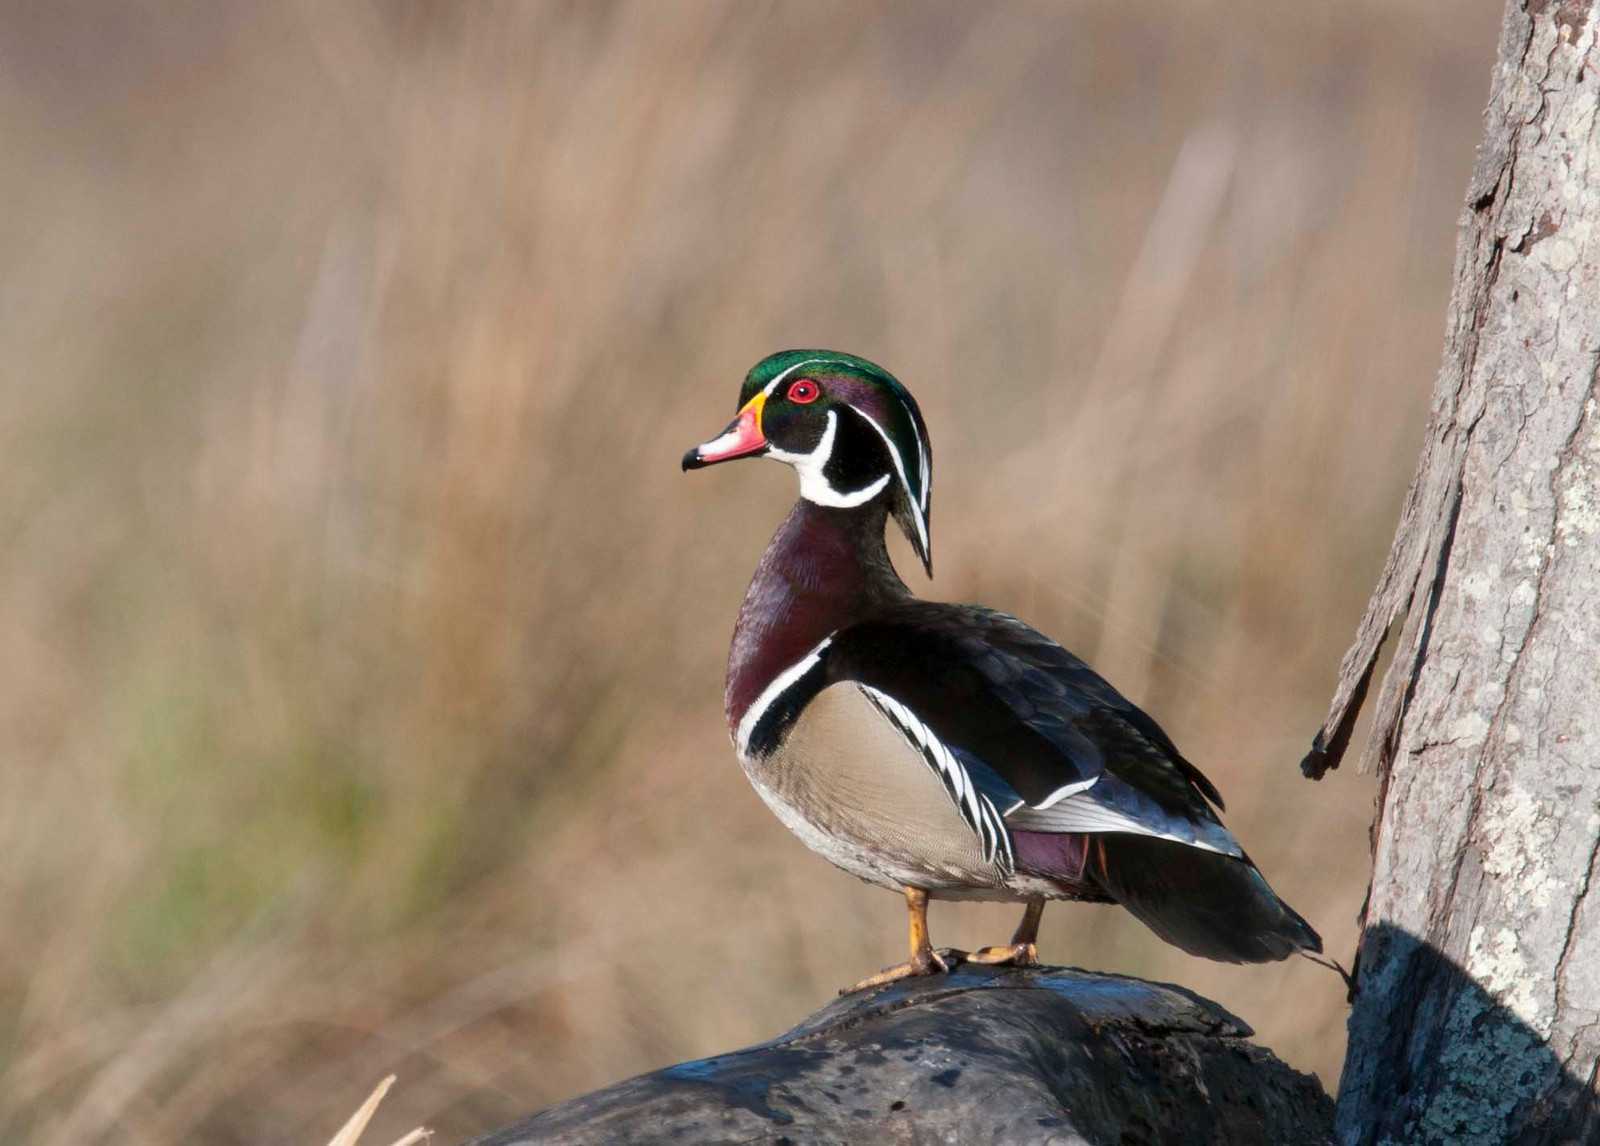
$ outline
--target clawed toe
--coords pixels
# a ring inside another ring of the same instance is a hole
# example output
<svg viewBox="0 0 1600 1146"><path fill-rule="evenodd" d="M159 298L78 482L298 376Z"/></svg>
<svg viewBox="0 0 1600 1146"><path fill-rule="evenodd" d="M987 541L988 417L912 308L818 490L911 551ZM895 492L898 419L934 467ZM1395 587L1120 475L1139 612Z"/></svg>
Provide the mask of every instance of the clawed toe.
<svg viewBox="0 0 1600 1146"><path fill-rule="evenodd" d="M1022 968L1037 966L1039 962L1036 944L1029 942L1021 942L1003 946L989 946L969 954L965 954L962 961L981 965L1008 966Z"/></svg>
<svg viewBox="0 0 1600 1146"><path fill-rule="evenodd" d="M947 958L947 953L930 949L916 953L914 957L901 964L885 969L839 991L840 997L871 988L885 985L905 979L949 972L952 961Z"/></svg>
<svg viewBox="0 0 1600 1146"><path fill-rule="evenodd" d="M1039 966L1036 939L1044 900L1030 900L1023 919L1009 945L985 947L973 953L950 947L935 949L929 944L926 922L928 893L924 890L907 887L905 893L909 914L910 956L906 962L883 970L839 991L841 996L893 983L903 979L948 972L962 963L1020 968Z"/></svg>

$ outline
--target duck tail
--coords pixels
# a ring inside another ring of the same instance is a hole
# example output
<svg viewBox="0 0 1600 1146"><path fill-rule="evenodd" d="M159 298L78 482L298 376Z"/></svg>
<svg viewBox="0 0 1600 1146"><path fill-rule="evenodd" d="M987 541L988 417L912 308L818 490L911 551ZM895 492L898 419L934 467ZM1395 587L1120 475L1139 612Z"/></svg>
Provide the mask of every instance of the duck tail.
<svg viewBox="0 0 1600 1146"><path fill-rule="evenodd" d="M1322 952L1322 940L1309 923L1280 899L1248 858L1238 858L1164 839L1127 833L1107 833L1097 836L1092 853L1093 872L1108 894L1165 940L1195 955L1226 962L1247 963L1279 961L1299 951Z"/></svg>

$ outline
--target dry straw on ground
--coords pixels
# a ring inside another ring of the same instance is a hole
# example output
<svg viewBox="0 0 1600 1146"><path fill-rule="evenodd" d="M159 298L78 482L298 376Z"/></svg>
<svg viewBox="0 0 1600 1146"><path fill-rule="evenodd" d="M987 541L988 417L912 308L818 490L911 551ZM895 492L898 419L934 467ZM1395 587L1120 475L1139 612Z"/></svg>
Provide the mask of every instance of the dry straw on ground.
<svg viewBox="0 0 1600 1146"><path fill-rule="evenodd" d="M383 1099L396 1081L396 1076L390 1074L380 1082L368 1098L349 1120L329 1142L328 1146L357 1146L362 1135ZM431 1131L418 1127L393 1142L391 1146L412 1146L431 1137Z"/></svg>
<svg viewBox="0 0 1600 1146"><path fill-rule="evenodd" d="M1354 775L1306 785L1295 770L1381 559L1413 460L1440 342L1453 241L1498 24L1494 2L1271 3L569 3L224 5L185 0L161 5L0 5L0 336L7 380L0 387L0 854L0 1138L7 1142L315 1142L375 1076L406 1077L367 1133L385 1142L422 1123L451 1141L620 1076L769 1037L899 950L900 907L807 854L759 804L734 765L720 714L722 657L744 581L793 492L792 475L755 464L680 478L677 457L728 419L744 369L779 346L829 344L884 361L922 400L936 453L933 595L1005 607L1063 640L1151 710L1229 797L1229 823L1281 891L1346 956L1363 885L1371 792ZM1187 959L1106 908L1051 907L1041 942L1047 958L1181 981L1237 1010L1285 1059L1333 1078L1342 1054L1344 1003L1336 977L1306 963L1239 969ZM1010 910L936 905L935 939L970 947L1010 933Z"/></svg>

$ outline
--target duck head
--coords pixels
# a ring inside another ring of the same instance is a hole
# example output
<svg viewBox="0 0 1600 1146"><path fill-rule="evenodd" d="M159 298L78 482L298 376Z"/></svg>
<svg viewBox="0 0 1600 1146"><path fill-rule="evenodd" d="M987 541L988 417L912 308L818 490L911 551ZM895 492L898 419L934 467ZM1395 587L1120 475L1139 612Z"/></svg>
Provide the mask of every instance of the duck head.
<svg viewBox="0 0 1600 1146"><path fill-rule="evenodd" d="M721 435L689 450L682 459L684 471L746 457L766 457L786 463L798 472L801 498L826 507L853 508L884 500L931 577L929 522L932 464L926 428L915 400L895 378L878 365L846 353L822 350L789 350L769 356L750 370L741 388L738 415Z"/></svg>

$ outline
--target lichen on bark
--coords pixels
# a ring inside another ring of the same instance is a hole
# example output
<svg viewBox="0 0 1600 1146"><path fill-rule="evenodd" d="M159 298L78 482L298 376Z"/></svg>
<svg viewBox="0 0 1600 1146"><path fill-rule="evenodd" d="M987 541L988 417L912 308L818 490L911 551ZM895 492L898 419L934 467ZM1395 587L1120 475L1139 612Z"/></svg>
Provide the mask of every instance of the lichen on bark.
<svg viewBox="0 0 1600 1146"><path fill-rule="evenodd" d="M1463 214L1446 345L1421 458L1382 577L1345 663L1332 710L1303 767L1313 777L1337 766L1385 636L1403 618L1393 664L1381 684L1363 764L1380 771L1372 880L1340 1114L1343 1141L1463 1141L1461 1125L1494 1141L1537 1141L1556 1122L1600 1139L1592 1088L1600 1055L1600 960L1575 958L1574 951L1600 951L1600 906L1590 898L1600 847L1600 439L1596 389L1600 357L1600 78L1595 3L1510 2L1506 11L1481 148Z"/></svg>

